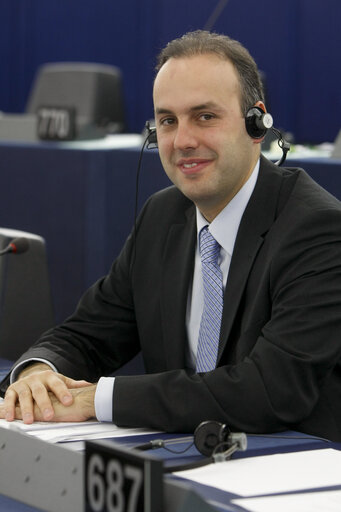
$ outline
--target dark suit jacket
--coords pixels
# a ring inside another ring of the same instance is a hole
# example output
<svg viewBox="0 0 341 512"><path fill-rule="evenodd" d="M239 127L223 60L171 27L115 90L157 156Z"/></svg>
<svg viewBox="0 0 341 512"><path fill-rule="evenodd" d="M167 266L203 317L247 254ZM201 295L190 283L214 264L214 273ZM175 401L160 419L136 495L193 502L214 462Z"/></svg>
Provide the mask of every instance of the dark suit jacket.
<svg viewBox="0 0 341 512"><path fill-rule="evenodd" d="M226 288L217 369L204 375L185 369L185 352L187 341L185 322L187 295L192 276L196 233L194 205L173 186L150 197L139 218L135 245L134 232L128 239L108 276L96 283L83 297L74 315L62 325L47 333L23 357L43 357L52 361L62 373L77 378L97 379L114 371L141 349L147 375L116 378L113 402L115 423L122 426L147 426L170 431L192 431L202 420L217 420L227 423L231 428L248 432L268 432L293 429L341 441L341 207L339 202L316 184L302 170L279 168L262 158L257 184L242 218L236 241Z"/></svg>

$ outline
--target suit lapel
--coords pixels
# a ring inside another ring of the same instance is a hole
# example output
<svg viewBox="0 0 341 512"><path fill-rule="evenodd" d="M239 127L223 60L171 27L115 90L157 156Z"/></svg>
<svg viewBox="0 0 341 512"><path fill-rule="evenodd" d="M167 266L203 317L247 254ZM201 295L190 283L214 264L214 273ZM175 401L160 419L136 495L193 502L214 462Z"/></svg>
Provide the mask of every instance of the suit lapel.
<svg viewBox="0 0 341 512"><path fill-rule="evenodd" d="M187 342L186 323L186 315L188 291L193 273L196 232L195 210L194 205L191 205L186 212L182 222L174 224L170 227L163 254L163 284L161 298L161 306L164 347L168 369L184 368L185 358Z"/></svg>
<svg viewBox="0 0 341 512"><path fill-rule="evenodd" d="M275 218L282 179L281 173L269 162L261 158L261 162L258 179L252 195L243 215L238 232L232 257L224 299L224 307L218 355L218 362L226 346L250 272L255 258L263 243L265 235L273 223Z"/></svg>

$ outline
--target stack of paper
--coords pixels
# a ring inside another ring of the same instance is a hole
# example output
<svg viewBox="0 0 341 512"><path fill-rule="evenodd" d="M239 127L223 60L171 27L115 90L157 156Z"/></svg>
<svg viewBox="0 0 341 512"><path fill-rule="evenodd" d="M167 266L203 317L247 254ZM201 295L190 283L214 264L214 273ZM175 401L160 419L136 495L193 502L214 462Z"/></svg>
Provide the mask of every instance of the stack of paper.
<svg viewBox="0 0 341 512"><path fill-rule="evenodd" d="M341 451L327 448L314 450L237 459L213 464L200 468L176 473L177 476L202 484L244 497L231 502L253 512L286 512L290 509L290 512L341 512ZM319 492L301 492L306 490ZM277 496L263 496L272 494ZM334 486L338 489L329 489ZM281 493L292 493L279 495Z"/></svg>
<svg viewBox="0 0 341 512"><path fill-rule="evenodd" d="M238 500L232 500L232 503L241 506L251 512L309 512L340 512L341 508L341 490L335 491L314 492L294 494L253 498L249 498Z"/></svg>
<svg viewBox="0 0 341 512"><path fill-rule="evenodd" d="M131 436L156 432L145 429L121 428L111 423L103 423L96 421L89 421L76 423L74 422L38 422L28 425L19 420L10 422L0 419L0 427L20 431L28 435L33 436L45 441L53 443L62 443L68 447L75 450L80 450L84 448L84 441L89 440Z"/></svg>

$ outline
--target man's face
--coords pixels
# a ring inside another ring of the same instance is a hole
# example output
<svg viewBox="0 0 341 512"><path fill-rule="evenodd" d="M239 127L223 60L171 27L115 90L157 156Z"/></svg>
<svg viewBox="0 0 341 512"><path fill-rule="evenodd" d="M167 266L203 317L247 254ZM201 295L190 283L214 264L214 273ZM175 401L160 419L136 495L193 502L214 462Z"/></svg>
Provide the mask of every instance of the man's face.
<svg viewBox="0 0 341 512"><path fill-rule="evenodd" d="M207 220L211 221L220 212L239 190L249 177L259 156L259 146L246 132L245 123L240 106L240 89L237 73L231 63L213 54L205 54L186 58L171 58L163 66L156 77L154 85L154 104L159 153L165 172L174 184L189 198L196 204Z"/></svg>

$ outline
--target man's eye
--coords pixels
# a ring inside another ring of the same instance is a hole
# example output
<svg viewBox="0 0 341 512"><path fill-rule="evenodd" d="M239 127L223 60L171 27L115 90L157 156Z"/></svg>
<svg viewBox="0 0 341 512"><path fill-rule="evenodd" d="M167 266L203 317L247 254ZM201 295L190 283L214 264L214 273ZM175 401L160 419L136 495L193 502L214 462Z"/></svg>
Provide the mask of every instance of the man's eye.
<svg viewBox="0 0 341 512"><path fill-rule="evenodd" d="M207 121L208 121L214 118L214 115L213 114L205 113L200 115L200 120Z"/></svg>
<svg viewBox="0 0 341 512"><path fill-rule="evenodd" d="M160 125L164 126L168 126L173 124L174 123L174 119L172 118L165 118L161 120L160 121Z"/></svg>

